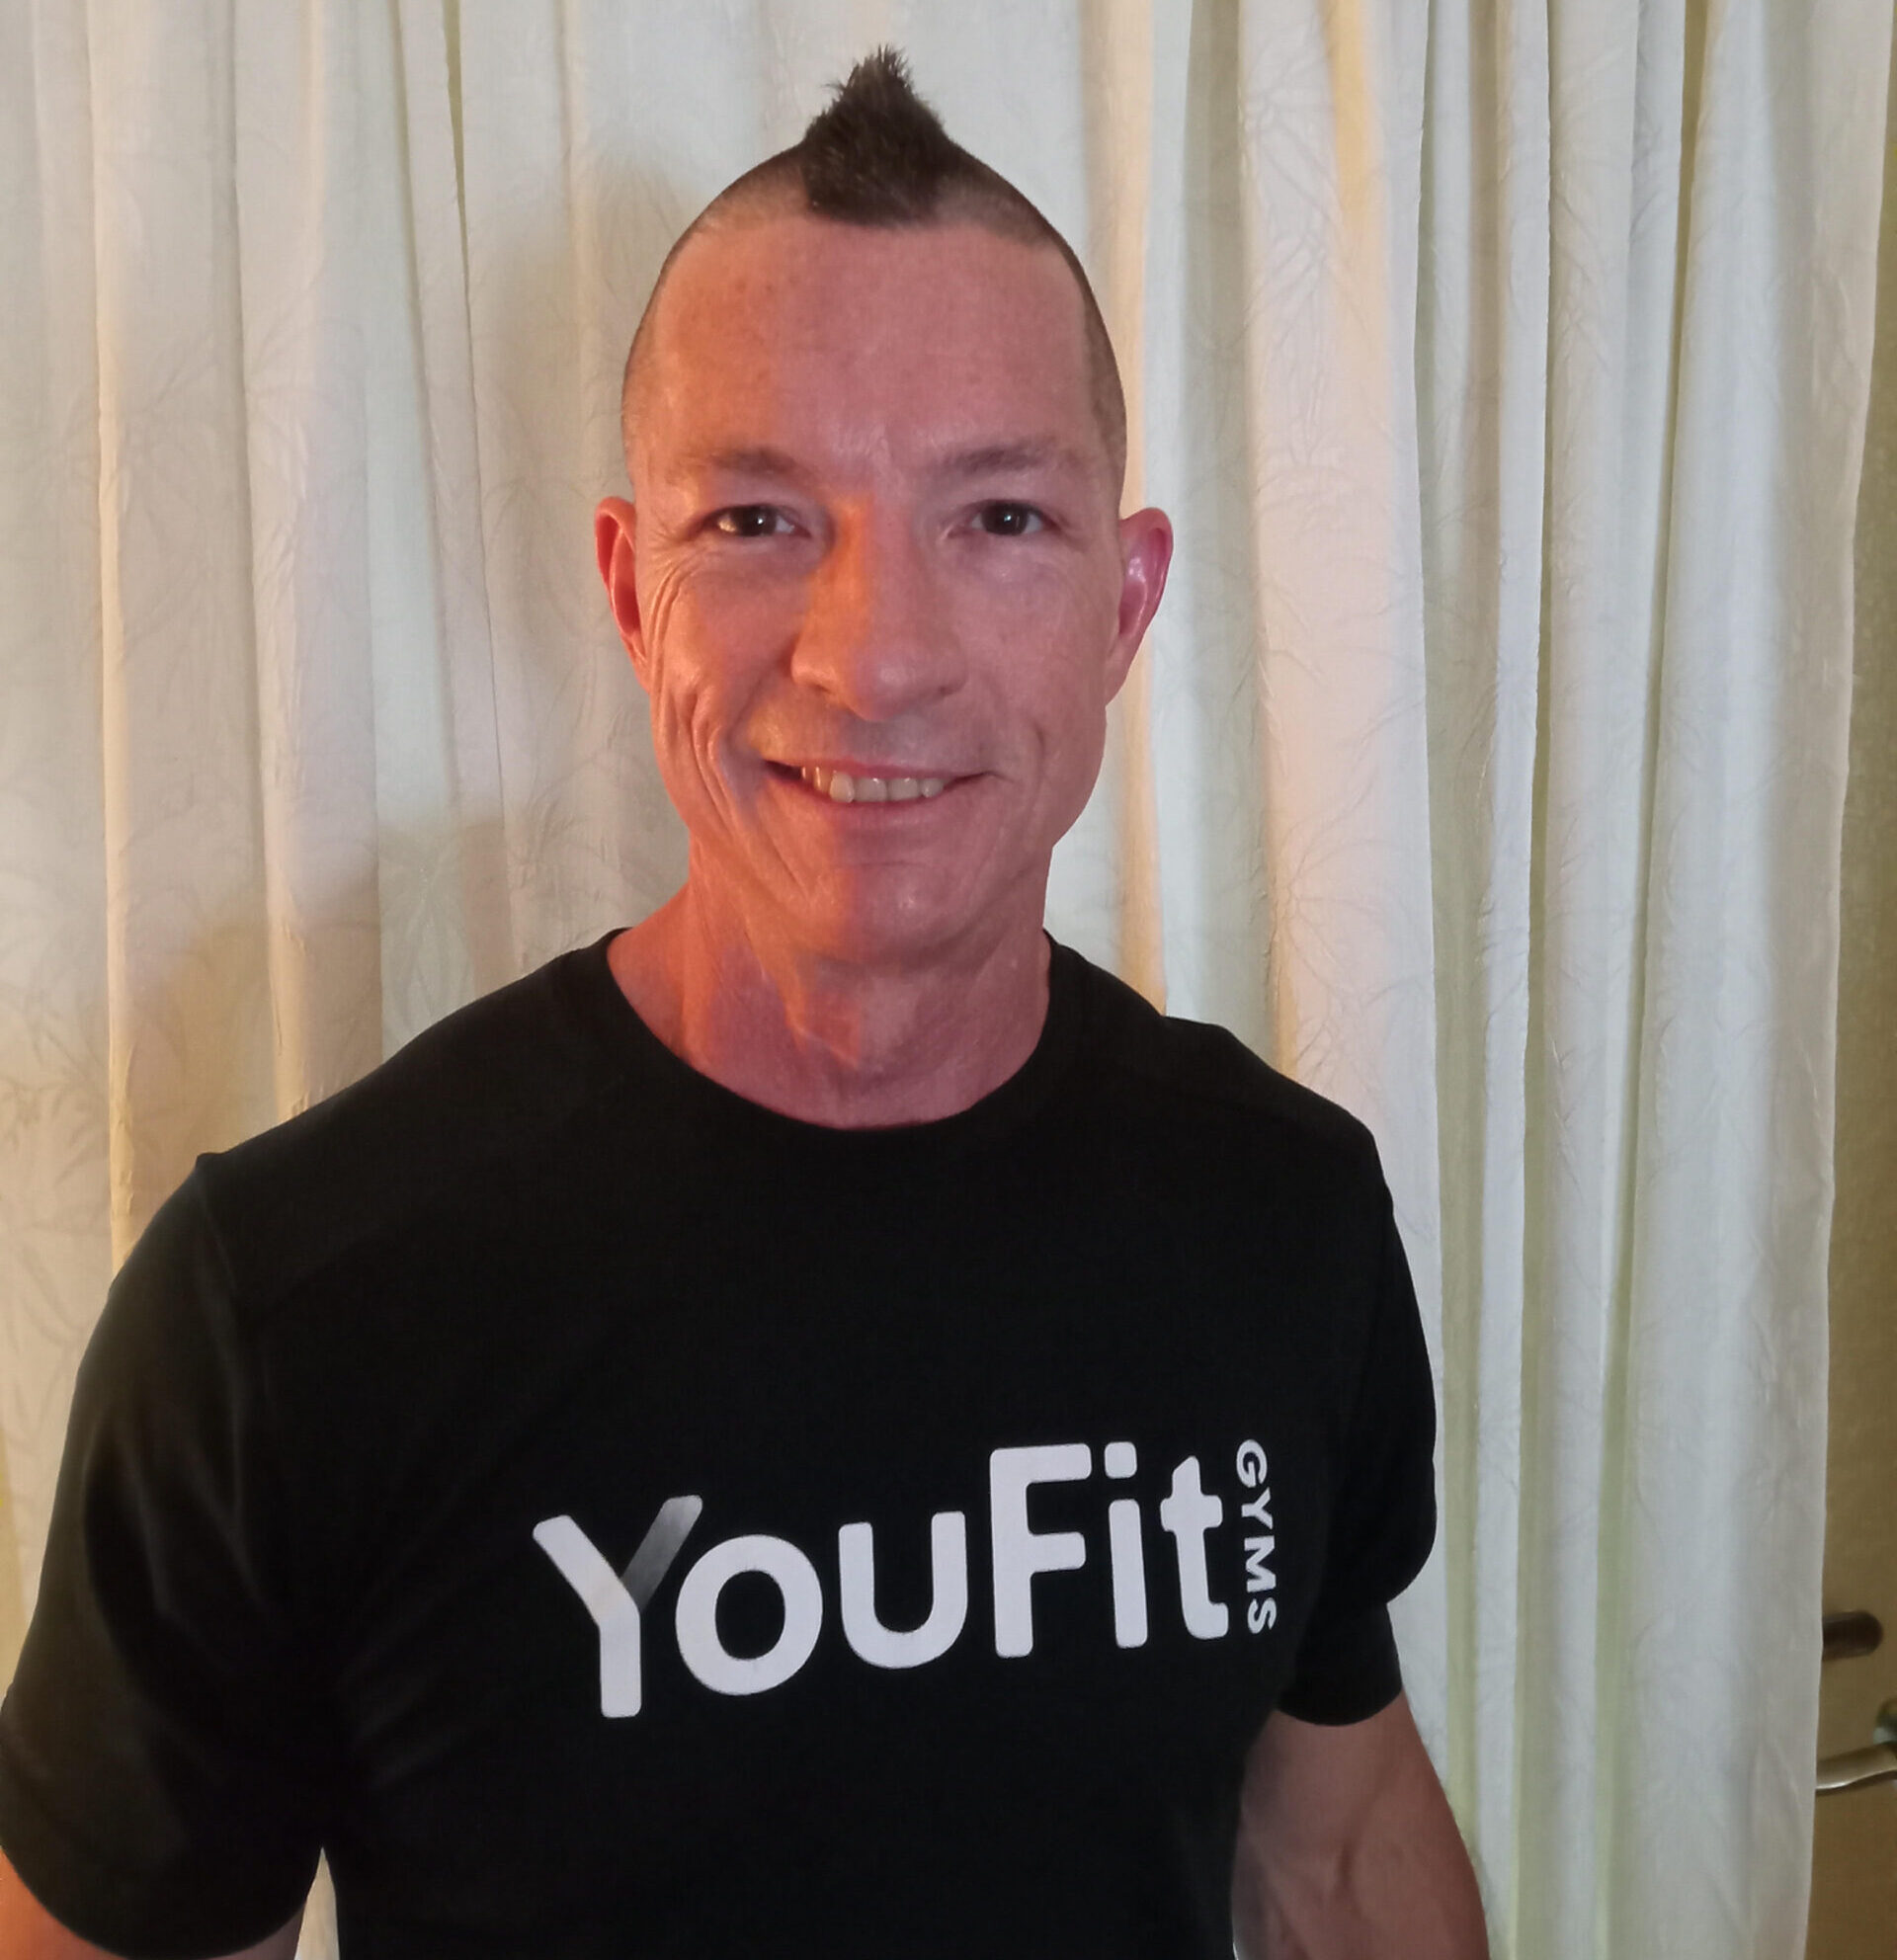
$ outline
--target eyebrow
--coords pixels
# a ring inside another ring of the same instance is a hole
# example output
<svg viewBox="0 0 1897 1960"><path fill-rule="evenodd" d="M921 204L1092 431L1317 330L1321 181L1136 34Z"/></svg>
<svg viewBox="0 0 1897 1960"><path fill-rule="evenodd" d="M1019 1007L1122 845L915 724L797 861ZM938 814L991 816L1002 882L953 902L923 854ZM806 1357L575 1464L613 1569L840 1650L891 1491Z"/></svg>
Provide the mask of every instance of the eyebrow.
<svg viewBox="0 0 1897 1960"><path fill-rule="evenodd" d="M1034 438L1020 441L985 444L949 452L934 464L934 473L954 478L1030 471L1046 468L1084 472L1088 461L1081 453L1051 439Z"/></svg>
<svg viewBox="0 0 1897 1960"><path fill-rule="evenodd" d="M1031 438L1022 440L985 443L946 452L928 466L930 474L955 481L992 474L1022 473L1048 468L1084 474L1089 460L1079 451L1050 438ZM708 473L809 482L815 473L791 454L769 446L738 445L689 452L679 460L677 473L685 477Z"/></svg>
<svg viewBox="0 0 1897 1960"><path fill-rule="evenodd" d="M767 446L732 446L689 452L679 459L677 474L684 475L713 473L774 477L802 480L811 473L788 453Z"/></svg>

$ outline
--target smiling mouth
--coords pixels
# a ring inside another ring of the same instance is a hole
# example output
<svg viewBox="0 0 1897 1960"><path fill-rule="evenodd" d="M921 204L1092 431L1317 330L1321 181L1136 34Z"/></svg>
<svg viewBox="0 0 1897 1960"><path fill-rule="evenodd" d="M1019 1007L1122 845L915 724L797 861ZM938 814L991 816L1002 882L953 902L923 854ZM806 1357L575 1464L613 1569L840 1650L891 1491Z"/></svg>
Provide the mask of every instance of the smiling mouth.
<svg viewBox="0 0 1897 1960"><path fill-rule="evenodd" d="M805 766L782 773L794 776L818 794L838 803L901 802L939 798L948 785L949 777L856 775L820 766Z"/></svg>

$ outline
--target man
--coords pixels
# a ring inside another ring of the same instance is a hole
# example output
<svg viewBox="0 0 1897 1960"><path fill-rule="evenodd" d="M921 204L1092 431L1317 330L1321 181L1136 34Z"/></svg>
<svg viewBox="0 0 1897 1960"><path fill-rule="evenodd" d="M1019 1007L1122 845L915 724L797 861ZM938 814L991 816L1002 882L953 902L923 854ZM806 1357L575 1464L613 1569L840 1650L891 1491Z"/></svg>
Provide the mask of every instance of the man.
<svg viewBox="0 0 1897 1960"><path fill-rule="evenodd" d="M455 1016L342 1097L193 1172L121 1274L82 1374L40 1605L0 1727L0 1954L289 1954L318 1845L329 1851L346 1954L1226 1954L1359 1955L1472 1956L1485 1950L1469 1864L1401 1696L1386 1607L1428 1552L1433 1407L1415 1308L1372 1145L1352 1119L1274 1075L1217 1030L1167 1021L1043 934L1048 856L1096 780L1108 709L1162 595L1172 538L1160 512L1118 518L1125 428L1111 349L1077 264L1021 196L949 142L888 54L864 63L799 145L733 185L673 251L628 360L625 408L634 501L601 506L598 557L691 846L684 889L652 918Z"/></svg>

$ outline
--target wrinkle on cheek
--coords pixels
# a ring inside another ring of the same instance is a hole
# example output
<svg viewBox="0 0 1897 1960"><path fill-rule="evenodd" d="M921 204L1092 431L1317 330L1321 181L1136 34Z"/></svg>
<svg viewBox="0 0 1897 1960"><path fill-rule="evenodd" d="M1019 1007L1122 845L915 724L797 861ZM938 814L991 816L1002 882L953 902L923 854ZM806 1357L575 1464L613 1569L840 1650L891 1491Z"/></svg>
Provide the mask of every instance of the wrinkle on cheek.
<svg viewBox="0 0 1897 1960"><path fill-rule="evenodd" d="M680 590L681 574L677 564L635 561L635 586L639 597L642 627L650 650L663 642Z"/></svg>
<svg viewBox="0 0 1897 1960"><path fill-rule="evenodd" d="M743 828L726 770L729 742L739 721L742 702L733 699L729 668L695 612L690 559L664 559L652 570L646 643L654 740L674 799L684 815L688 804L730 832Z"/></svg>
<svg viewBox="0 0 1897 1960"><path fill-rule="evenodd" d="M647 566L639 580L645 662L644 679L650 700L653 735L663 773L669 774L679 755L682 734L696 750L691 733L702 692L701 678L688 668L681 673L672 656L672 625L682 584L676 566ZM682 785L673 785L675 801Z"/></svg>

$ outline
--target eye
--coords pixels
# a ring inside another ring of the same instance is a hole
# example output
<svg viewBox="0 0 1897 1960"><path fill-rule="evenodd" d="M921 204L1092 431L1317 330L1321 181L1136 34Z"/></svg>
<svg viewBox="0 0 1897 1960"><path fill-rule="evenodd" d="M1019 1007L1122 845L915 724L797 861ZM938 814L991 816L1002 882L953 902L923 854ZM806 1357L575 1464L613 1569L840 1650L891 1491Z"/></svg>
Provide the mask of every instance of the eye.
<svg viewBox="0 0 1897 1960"><path fill-rule="evenodd" d="M1031 504L1012 501L994 501L981 506L976 515L976 526L986 534L1001 537L1025 536L1045 528L1046 521L1043 515Z"/></svg>
<svg viewBox="0 0 1897 1960"><path fill-rule="evenodd" d="M785 514L775 507L766 505L742 505L716 512L710 521L712 528L726 535L739 538L762 538L777 535L790 528Z"/></svg>

